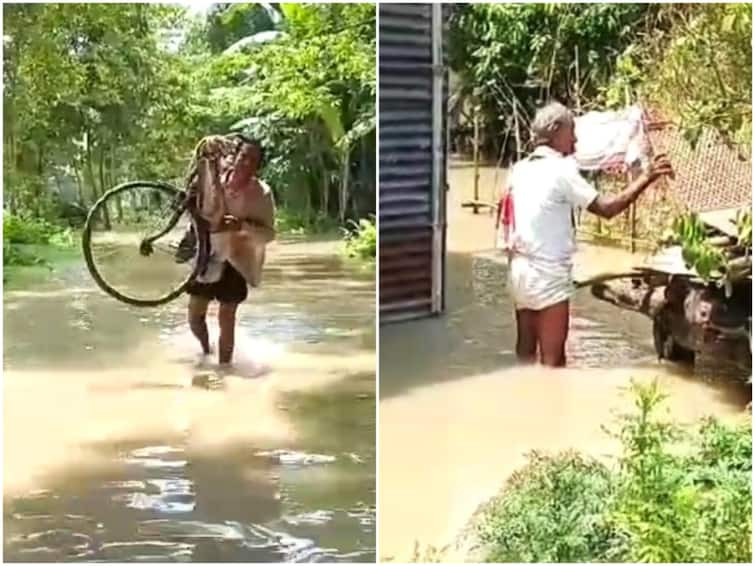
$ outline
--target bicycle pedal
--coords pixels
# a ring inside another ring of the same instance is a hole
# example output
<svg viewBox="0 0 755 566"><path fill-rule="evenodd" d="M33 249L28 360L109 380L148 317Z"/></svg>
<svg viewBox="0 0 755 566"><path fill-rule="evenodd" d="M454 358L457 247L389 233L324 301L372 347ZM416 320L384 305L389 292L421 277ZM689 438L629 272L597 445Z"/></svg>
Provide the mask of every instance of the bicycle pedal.
<svg viewBox="0 0 755 566"><path fill-rule="evenodd" d="M192 259L196 253L196 247L194 243L190 242L188 238L184 238L179 244L174 256L176 263L185 263Z"/></svg>

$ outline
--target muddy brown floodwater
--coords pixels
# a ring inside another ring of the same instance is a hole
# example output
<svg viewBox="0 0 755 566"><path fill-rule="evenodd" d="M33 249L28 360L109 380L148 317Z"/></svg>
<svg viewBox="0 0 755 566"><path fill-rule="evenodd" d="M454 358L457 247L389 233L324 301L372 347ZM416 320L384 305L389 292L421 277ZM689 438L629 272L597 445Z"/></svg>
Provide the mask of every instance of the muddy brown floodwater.
<svg viewBox="0 0 755 566"><path fill-rule="evenodd" d="M403 560L410 558L416 547L441 549L449 545L480 505L497 493L508 475L523 464L530 450L553 451L572 448L600 457L617 452L617 445L601 428L632 405L626 391L632 377L643 383L657 378L669 397L666 405L671 417L689 423L709 414L726 419L742 418L751 394L738 368L728 366L721 360L703 360L693 372L658 362L652 346L649 318L594 300L586 289L579 292L572 306L571 330L567 347L568 369L523 368L515 366L513 313L505 284L505 267L493 251L493 219L485 213L475 214L459 205L472 194L473 173L471 167L455 162L450 169L447 287L447 312L440 318L383 326L380 333L379 544L381 559ZM582 245L577 261L579 277L638 264L641 258L618 250ZM481 199L493 201L494 187L502 182L504 174L485 167L481 171ZM444 558L456 561L463 558L450 550Z"/></svg>
<svg viewBox="0 0 755 566"><path fill-rule="evenodd" d="M136 309L116 302L97 289L80 261L60 271L46 284L4 295L4 556L6 561L375 561L375 395L374 270L342 261L333 242L273 244L263 284L240 309L235 368L223 380L202 381L208 370L198 365L197 348L184 323L185 297L158 309ZM209 325L217 326L211 309Z"/></svg>

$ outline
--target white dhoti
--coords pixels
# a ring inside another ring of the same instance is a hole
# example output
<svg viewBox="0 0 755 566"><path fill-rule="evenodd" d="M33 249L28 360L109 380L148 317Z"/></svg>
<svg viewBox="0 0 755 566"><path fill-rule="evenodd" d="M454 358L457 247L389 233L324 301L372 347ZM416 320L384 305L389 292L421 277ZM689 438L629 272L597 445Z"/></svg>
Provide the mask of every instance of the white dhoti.
<svg viewBox="0 0 755 566"><path fill-rule="evenodd" d="M508 279L510 292L517 310L522 309L541 310L571 298L575 290L572 277L572 266L567 264L551 262L522 255L514 255L510 261Z"/></svg>

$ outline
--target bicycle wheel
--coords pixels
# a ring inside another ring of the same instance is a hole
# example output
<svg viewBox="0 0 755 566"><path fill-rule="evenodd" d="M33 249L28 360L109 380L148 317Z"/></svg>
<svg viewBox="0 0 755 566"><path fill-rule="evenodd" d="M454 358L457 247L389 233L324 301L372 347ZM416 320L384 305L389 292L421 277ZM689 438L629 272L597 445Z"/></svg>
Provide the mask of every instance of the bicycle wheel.
<svg viewBox="0 0 755 566"><path fill-rule="evenodd" d="M89 271L98 286L109 295L125 303L136 306L160 306L180 296L206 262L208 250L203 238L197 238L187 257L180 257L179 246L189 232L198 233L195 221L184 205L185 193L166 183L137 181L122 184L106 192L94 205L88 215L82 237L83 254Z"/></svg>

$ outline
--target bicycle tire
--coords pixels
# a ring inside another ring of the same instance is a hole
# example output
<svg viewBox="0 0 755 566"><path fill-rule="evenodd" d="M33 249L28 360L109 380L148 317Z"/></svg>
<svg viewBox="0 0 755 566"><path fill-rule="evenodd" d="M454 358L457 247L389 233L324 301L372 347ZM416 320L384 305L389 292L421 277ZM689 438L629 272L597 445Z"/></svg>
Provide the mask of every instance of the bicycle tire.
<svg viewBox="0 0 755 566"><path fill-rule="evenodd" d="M167 183L147 181L134 181L121 184L109 190L98 199L89 211L83 231L82 238L82 246L85 263L90 274L100 289L112 297L126 304L139 307L154 307L169 303L184 293L186 289L195 279L208 260L208 246L202 237L198 238L197 253L197 258L192 271L186 280L170 292L156 299L142 299L128 296L112 287L101 275L93 258L91 242L93 224L101 207L110 199L119 193L141 187L157 190L170 194L171 198L179 198L185 192ZM195 217L190 214L191 222L197 234L201 233L198 229Z"/></svg>

